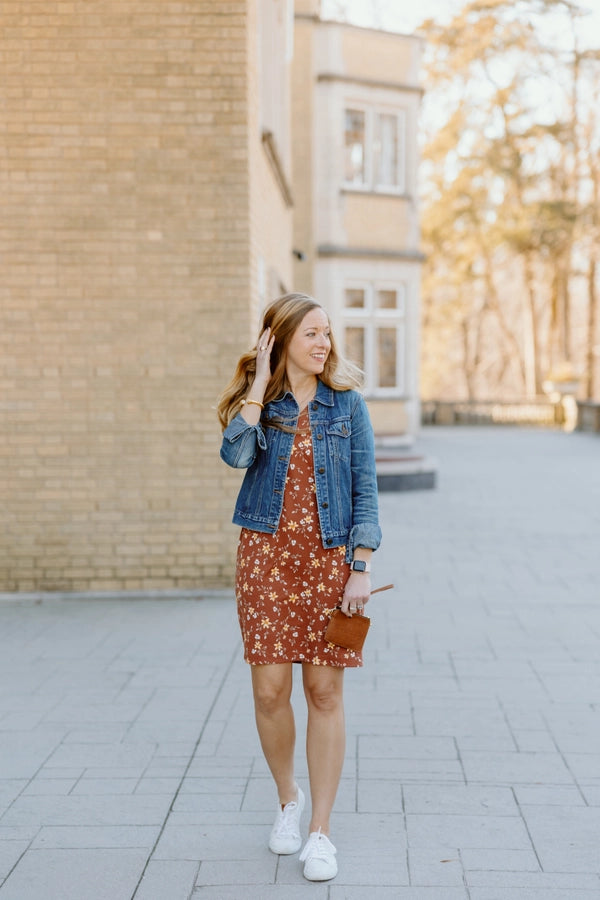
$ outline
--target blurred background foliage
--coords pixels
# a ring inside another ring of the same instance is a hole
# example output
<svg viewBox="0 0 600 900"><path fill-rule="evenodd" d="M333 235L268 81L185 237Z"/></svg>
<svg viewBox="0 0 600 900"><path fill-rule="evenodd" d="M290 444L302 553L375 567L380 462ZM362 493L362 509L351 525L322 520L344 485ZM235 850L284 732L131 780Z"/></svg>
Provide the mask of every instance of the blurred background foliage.
<svg viewBox="0 0 600 900"><path fill-rule="evenodd" d="M330 17L390 30L416 30L423 38L423 87L421 189L422 244L426 255L422 291L422 395L424 399L523 399L541 396L549 384L568 383L583 398L600 400L600 340L598 323L600 146L600 12L585 8L599 0L477 0L425 0L408 15L405 5L389 0L323 0L323 12Z"/></svg>
<svg viewBox="0 0 600 900"><path fill-rule="evenodd" d="M540 395L548 381L577 381L581 397L598 396L598 293L600 154L600 50L581 46L581 21L586 15L580 6L560 0L487 1L467 3L445 26L428 19L419 29L425 40L422 187L422 235L426 257L422 294L423 314L422 382L424 398L519 398Z"/></svg>

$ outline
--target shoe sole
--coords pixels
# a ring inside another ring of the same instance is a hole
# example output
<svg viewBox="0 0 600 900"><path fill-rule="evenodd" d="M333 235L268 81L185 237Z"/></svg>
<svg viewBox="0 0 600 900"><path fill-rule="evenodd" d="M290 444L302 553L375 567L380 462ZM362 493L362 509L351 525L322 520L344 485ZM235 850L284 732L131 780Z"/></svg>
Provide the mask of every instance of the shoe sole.
<svg viewBox="0 0 600 900"><path fill-rule="evenodd" d="M316 874L312 875L306 873L306 866L303 874L305 879L314 882L327 881L335 878L338 873L338 869L336 865L335 871L330 874Z"/></svg>

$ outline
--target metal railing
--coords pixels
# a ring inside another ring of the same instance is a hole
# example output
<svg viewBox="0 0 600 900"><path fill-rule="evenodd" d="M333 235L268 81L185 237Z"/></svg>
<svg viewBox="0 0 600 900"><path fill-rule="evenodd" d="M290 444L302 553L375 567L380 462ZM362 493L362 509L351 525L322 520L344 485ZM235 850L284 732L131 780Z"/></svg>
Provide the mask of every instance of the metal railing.
<svg viewBox="0 0 600 900"><path fill-rule="evenodd" d="M564 410L561 403L555 403L544 397L535 400L519 401L498 401L494 400L484 401L422 401L422 424L431 425L530 425L548 427L561 427L564 423Z"/></svg>

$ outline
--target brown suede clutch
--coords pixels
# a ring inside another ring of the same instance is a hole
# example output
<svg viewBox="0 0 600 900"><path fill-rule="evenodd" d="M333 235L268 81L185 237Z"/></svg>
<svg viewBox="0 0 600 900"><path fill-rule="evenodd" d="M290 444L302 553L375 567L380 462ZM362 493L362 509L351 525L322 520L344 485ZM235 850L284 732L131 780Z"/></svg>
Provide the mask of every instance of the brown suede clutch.
<svg viewBox="0 0 600 900"><path fill-rule="evenodd" d="M347 616L337 607L333 612L325 632L325 639L329 642L350 650L358 651L362 649L370 624L370 618L364 615L355 613L351 617Z"/></svg>
<svg viewBox="0 0 600 900"><path fill-rule="evenodd" d="M370 618L361 613L355 613L350 617L344 614L339 607L333 611L325 632L325 640L349 650L358 651L362 650L371 622ZM371 594L390 589L394 586L390 584L372 591Z"/></svg>

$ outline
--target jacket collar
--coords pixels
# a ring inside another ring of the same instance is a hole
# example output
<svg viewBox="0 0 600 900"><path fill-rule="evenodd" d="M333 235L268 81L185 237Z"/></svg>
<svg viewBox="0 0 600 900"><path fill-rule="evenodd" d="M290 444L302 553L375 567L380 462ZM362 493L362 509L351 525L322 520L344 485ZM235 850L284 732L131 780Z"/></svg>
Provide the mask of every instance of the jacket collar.
<svg viewBox="0 0 600 900"><path fill-rule="evenodd" d="M322 404L323 405L333 407L334 405L334 393L333 389L327 386L319 380L316 393L314 400Z"/></svg>
<svg viewBox="0 0 600 900"><path fill-rule="evenodd" d="M314 398L311 402L317 402L325 406L334 407L334 393L333 389L327 386L322 381L318 380L317 390ZM290 400L295 402L292 392L287 391L282 397L270 402L275 403L281 403Z"/></svg>

